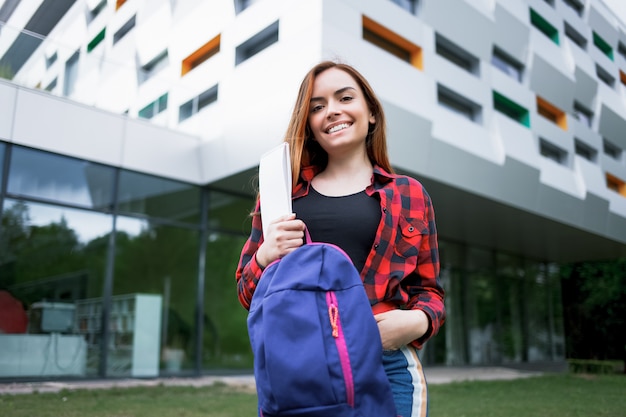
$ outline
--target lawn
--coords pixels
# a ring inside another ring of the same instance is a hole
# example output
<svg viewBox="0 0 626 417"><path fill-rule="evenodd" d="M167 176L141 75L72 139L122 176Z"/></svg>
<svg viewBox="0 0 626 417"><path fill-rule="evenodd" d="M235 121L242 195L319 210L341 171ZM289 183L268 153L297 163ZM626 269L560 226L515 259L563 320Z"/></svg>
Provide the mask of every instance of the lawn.
<svg viewBox="0 0 626 417"><path fill-rule="evenodd" d="M493 416L518 417L576 417L580 416L609 417L626 417L626 375L567 375L563 374L505 381L464 382L430 386L430 417L488 417ZM239 389L220 384L207 387L151 387L64 391L52 394L38 394L0 395L0 416L5 417L204 417L254 417L256 413L256 395L248 389Z"/></svg>

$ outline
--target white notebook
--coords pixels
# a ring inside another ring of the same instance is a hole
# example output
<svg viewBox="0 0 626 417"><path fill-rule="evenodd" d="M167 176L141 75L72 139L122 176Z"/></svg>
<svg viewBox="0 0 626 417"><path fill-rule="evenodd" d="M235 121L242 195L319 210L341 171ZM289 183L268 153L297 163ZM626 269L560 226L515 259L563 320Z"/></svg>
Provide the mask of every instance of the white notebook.
<svg viewBox="0 0 626 417"><path fill-rule="evenodd" d="M292 189L292 180L289 144L284 141L282 144L272 149L261 156L259 167L259 187L261 211L261 218L263 226L263 233L266 235L269 224L276 219L284 215L292 213L292 201L291 197Z"/></svg>

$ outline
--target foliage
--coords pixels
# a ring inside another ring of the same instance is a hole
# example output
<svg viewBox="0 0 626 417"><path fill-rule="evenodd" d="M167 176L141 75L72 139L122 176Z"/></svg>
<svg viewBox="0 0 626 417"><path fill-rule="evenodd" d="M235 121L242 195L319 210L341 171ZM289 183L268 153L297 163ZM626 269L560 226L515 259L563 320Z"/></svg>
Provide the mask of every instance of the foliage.
<svg viewBox="0 0 626 417"><path fill-rule="evenodd" d="M561 271L565 326L567 341L567 357L582 359L619 359L626 360L626 291L626 257L615 261L592 262L573 264L562 267Z"/></svg>

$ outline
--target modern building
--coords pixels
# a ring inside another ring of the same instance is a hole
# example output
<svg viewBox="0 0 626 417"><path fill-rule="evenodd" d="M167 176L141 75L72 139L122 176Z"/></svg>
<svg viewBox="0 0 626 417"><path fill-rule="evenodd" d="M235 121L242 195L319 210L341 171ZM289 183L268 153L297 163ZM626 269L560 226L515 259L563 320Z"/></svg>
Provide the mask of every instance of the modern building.
<svg viewBox="0 0 626 417"><path fill-rule="evenodd" d="M515 365L562 361L565 355L558 266L571 262L626 256L626 27L601 0L210 0L0 0L0 113L0 330L0 378L150 376L250 370L253 362L246 330L246 312L237 302L234 272L241 248L248 234L259 156L281 142L300 81L309 68L322 59L336 59L354 65L368 78L384 104L388 122L390 156L396 170L419 178L433 198L437 218L448 321L421 353L426 365L500 364Z"/></svg>

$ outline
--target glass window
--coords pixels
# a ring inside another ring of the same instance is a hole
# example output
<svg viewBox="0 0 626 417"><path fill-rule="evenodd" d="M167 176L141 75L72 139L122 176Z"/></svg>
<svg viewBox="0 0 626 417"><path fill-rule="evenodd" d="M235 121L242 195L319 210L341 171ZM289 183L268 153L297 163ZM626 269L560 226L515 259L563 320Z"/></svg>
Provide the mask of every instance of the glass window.
<svg viewBox="0 0 626 417"><path fill-rule="evenodd" d="M237 265L241 251L247 236L218 233L211 233L208 238L206 260L204 307L203 368L208 369L212 368L249 369L253 366L253 357L248 336L246 323L247 312L240 304L237 297L237 289L233 266Z"/></svg>
<svg viewBox="0 0 626 417"><path fill-rule="evenodd" d="M447 60L472 74L479 75L479 69L480 67L478 58L477 58L459 46L439 34L436 34L436 53Z"/></svg>
<svg viewBox="0 0 626 417"><path fill-rule="evenodd" d="M66 62L64 76L64 88L63 92L64 96L70 96L74 92L75 84L77 79L78 73L79 51L76 51Z"/></svg>
<svg viewBox="0 0 626 417"><path fill-rule="evenodd" d="M597 150L576 138L575 139L575 153L580 156L590 161L591 162L595 162L597 159L597 154L598 154Z"/></svg>
<svg viewBox="0 0 626 417"><path fill-rule="evenodd" d="M586 50L587 43L587 39L570 25L565 21L564 26L565 35L583 50Z"/></svg>
<svg viewBox="0 0 626 417"><path fill-rule="evenodd" d="M275 43L279 41L279 22L277 21L262 30L251 38L240 45L236 49L236 65L238 65Z"/></svg>
<svg viewBox="0 0 626 417"><path fill-rule="evenodd" d="M113 287L113 302L111 310L111 330L108 375L151 376L161 372L176 373L182 370L194 369L196 330L195 319L198 270L199 236L198 231L175 227L154 225L145 220L119 217L116 244L115 275ZM141 328L141 337L135 337L135 332Z"/></svg>
<svg viewBox="0 0 626 417"><path fill-rule="evenodd" d="M124 36L130 32L130 30L134 28L136 23L136 16L134 16L130 19L114 34L113 39L113 44L115 44L121 40Z"/></svg>
<svg viewBox="0 0 626 417"><path fill-rule="evenodd" d="M29 320L26 328L14 329L15 337L24 338L23 346L29 346L26 353L9 348L2 351L3 359L8 355L15 357L14 361L3 361L1 374L17 377L76 376L96 375L99 363L98 348L90 349L88 337L97 347L100 325L100 303L93 304L95 310L90 320L80 323L77 305L83 300L101 297L105 271L108 238L112 225L111 216L77 209L6 199L2 214L3 231L0 235L0 288L10 293L23 306L23 311L16 311L13 316L16 321L21 315Z"/></svg>
<svg viewBox="0 0 626 417"><path fill-rule="evenodd" d="M4 158L6 145L2 142L0 142L0 193L4 192L1 188L2 183L3 185L4 164Z"/></svg>
<svg viewBox="0 0 626 417"><path fill-rule="evenodd" d="M491 61L492 65L518 81L522 81L522 72L523 66L498 48L494 48Z"/></svg>
<svg viewBox="0 0 626 417"><path fill-rule="evenodd" d="M451 90L441 85L438 85L438 103L443 107L470 120L477 122L481 122L481 109L479 105Z"/></svg>
<svg viewBox="0 0 626 417"><path fill-rule="evenodd" d="M103 209L109 208L112 203L114 175L114 168L68 157L26 148L15 146L12 151L8 185L8 193L18 196L25 196L64 203L88 208Z"/></svg>
<svg viewBox="0 0 626 417"><path fill-rule="evenodd" d="M180 106L179 111L179 121L183 121L187 119L197 113L204 108L217 101L218 95L218 84L209 89Z"/></svg>
<svg viewBox="0 0 626 417"><path fill-rule="evenodd" d="M246 198L236 195L210 190L209 193L209 212L208 216L210 229L223 231L227 230L237 233L242 233L247 237L251 227L251 219L250 214L254 208L254 197Z"/></svg>
<svg viewBox="0 0 626 417"><path fill-rule="evenodd" d="M124 212L179 221L181 222L198 223L199 217L200 188L196 186L177 181L165 179L145 174L128 171L121 171L120 176L118 203L119 210Z"/></svg>

